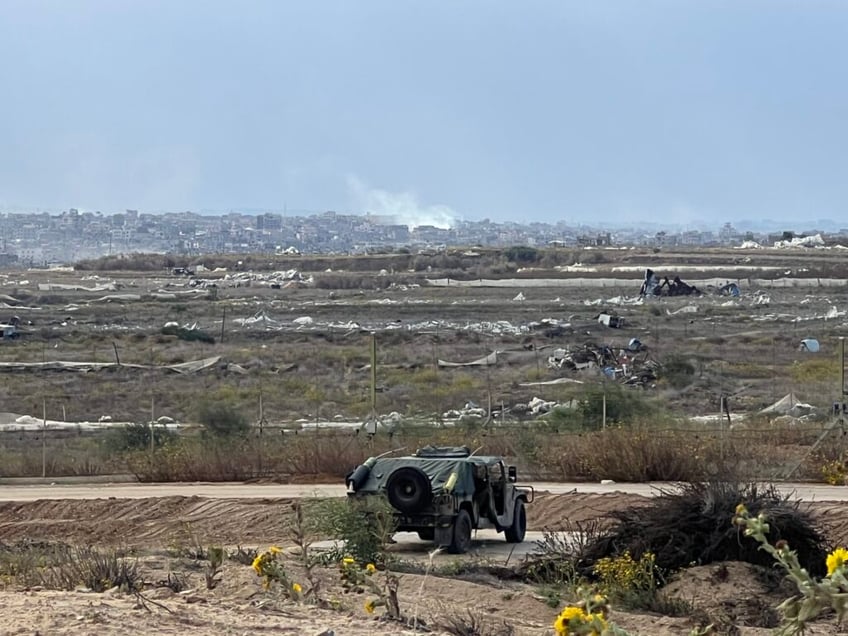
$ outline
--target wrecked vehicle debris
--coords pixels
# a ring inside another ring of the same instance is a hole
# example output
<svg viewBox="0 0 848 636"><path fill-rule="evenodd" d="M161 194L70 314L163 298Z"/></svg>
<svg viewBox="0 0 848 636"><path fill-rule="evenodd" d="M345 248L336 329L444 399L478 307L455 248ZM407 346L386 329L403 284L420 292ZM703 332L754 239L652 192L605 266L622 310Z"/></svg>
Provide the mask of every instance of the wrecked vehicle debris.
<svg viewBox="0 0 848 636"><path fill-rule="evenodd" d="M604 312L597 315L597 321L602 324L611 328L619 328L623 327L625 322L623 318L616 315L611 314Z"/></svg>

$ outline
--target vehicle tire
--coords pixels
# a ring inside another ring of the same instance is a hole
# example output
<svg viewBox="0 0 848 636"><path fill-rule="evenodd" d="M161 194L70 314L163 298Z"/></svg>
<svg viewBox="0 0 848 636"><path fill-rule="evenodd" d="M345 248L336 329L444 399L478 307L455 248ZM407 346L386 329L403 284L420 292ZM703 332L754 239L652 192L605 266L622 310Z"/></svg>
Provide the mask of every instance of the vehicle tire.
<svg viewBox="0 0 848 636"><path fill-rule="evenodd" d="M523 499L518 499L515 503L512 525L505 529L505 537L507 542L512 543L519 543L523 542L525 537L527 524L525 505Z"/></svg>
<svg viewBox="0 0 848 636"><path fill-rule="evenodd" d="M418 468L408 466L397 469L390 475L386 483L386 490L389 501L393 507L403 513L412 514L426 507L430 501L432 493L430 481L426 474Z"/></svg>
<svg viewBox="0 0 848 636"><path fill-rule="evenodd" d="M469 513L465 510L460 510L454 521L452 541L448 547L448 552L454 554L464 554L471 548L472 525L472 521Z"/></svg>
<svg viewBox="0 0 848 636"><path fill-rule="evenodd" d="M424 528L417 531L419 538L424 541L433 541L435 537L435 532L434 528Z"/></svg>

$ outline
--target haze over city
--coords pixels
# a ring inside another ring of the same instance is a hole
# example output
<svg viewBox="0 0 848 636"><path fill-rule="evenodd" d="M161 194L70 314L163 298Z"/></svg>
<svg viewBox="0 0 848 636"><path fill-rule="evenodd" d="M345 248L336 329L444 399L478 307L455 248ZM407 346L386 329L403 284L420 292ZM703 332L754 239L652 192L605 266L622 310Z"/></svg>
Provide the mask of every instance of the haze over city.
<svg viewBox="0 0 848 636"><path fill-rule="evenodd" d="M401 223L447 227L456 219L624 224L645 221L698 225L758 221L810 226L823 219L843 220L848 185L841 173L846 160L848 89L844 82L848 6L840 2L554 2L280 2L256 0L247 3L149 0L5 0L0 7L0 81L6 97L0 103L0 211L79 210L219 213L234 210L280 210L298 214L328 210L391 216Z"/></svg>

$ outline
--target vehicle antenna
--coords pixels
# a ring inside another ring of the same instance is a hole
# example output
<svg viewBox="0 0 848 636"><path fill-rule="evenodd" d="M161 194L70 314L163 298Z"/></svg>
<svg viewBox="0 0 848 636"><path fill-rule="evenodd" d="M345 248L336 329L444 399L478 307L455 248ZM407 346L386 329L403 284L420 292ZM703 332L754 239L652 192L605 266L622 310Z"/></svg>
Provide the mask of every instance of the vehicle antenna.
<svg viewBox="0 0 848 636"><path fill-rule="evenodd" d="M406 449L406 447L400 447L402 448L398 448L387 451L377 456L376 459L378 459L394 453L402 451Z"/></svg>

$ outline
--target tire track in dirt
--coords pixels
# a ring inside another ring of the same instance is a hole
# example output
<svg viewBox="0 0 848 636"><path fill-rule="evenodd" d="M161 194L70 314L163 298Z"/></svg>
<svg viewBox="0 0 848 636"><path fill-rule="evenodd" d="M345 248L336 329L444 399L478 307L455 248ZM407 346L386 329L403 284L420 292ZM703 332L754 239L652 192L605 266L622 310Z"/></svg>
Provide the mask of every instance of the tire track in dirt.
<svg viewBox="0 0 848 636"><path fill-rule="evenodd" d="M286 520L291 514L292 499L210 499L198 497L165 497L141 499L53 500L0 503L0 540L10 542L24 539L55 541L83 544L103 544L140 547L164 546L172 543L188 545L196 541L222 543L230 545L279 541L283 538Z"/></svg>
<svg viewBox="0 0 848 636"><path fill-rule="evenodd" d="M95 544L134 547L165 547L171 545L189 546L196 543L253 546L285 542L286 526L292 514L292 498L238 499L171 496L136 499L92 499L40 500L29 502L0 502L0 541L11 542L22 540L59 541L77 544ZM597 520L602 523L613 511L627 507L648 505L652 498L622 493L582 493L554 494L541 491L527 508L529 530L565 531ZM813 502L807 504L826 532L831 542L844 545L848 537L848 506L837 502Z"/></svg>
<svg viewBox="0 0 848 636"><path fill-rule="evenodd" d="M652 498L621 493L584 493L552 494L543 492L536 495L535 501L527 506L528 529L540 531L544 530L559 531L574 529L575 525L605 518L614 510L632 506L644 505L650 502Z"/></svg>
<svg viewBox="0 0 848 636"><path fill-rule="evenodd" d="M283 542L287 522L291 515L292 499L228 499L173 496L136 499L39 500L31 502L0 502L0 540L9 542L25 539L147 547L200 541L242 545ZM539 493L534 503L528 506L528 525L531 530L566 530L570 524L606 516L611 510L634 501L648 501L645 497L617 494L573 494L559 495Z"/></svg>

